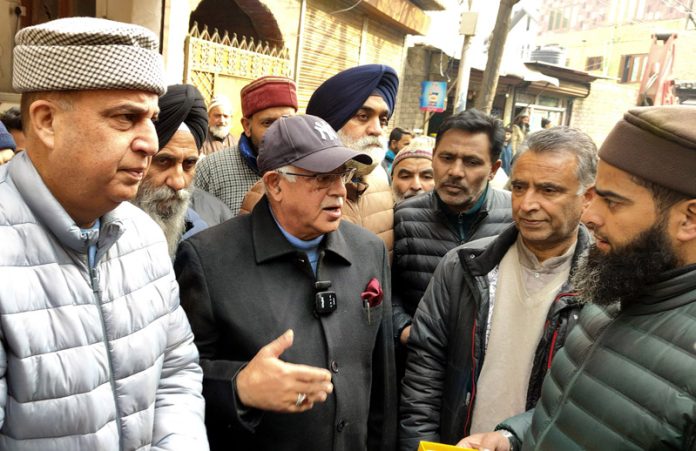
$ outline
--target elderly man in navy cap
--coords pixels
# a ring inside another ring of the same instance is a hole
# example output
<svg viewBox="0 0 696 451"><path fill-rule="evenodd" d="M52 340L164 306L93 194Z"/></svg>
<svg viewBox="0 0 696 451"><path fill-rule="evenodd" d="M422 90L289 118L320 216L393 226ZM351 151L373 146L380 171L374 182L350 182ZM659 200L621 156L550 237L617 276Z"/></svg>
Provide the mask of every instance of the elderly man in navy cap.
<svg viewBox="0 0 696 451"><path fill-rule="evenodd" d="M394 111L399 83L395 70L389 66L377 64L369 64L348 69L333 76L320 85L311 97L307 107L307 113L320 117L330 124L345 145L357 151L369 154L373 160L369 165L351 161L350 166L356 169L355 177L346 184L347 195L344 215L346 220L366 228L379 236L385 243L390 253L393 247L393 198L387 175L381 165L386 153L387 145L385 133L388 121ZM259 196L260 187L257 185L249 194L243 205L243 211L250 211Z"/></svg>
<svg viewBox="0 0 696 451"><path fill-rule="evenodd" d="M189 323L179 303L178 288L162 231L146 214L126 201L133 199L158 147L153 121L159 112L157 97L165 92L162 63L155 34L139 26L83 17L58 20L23 29L15 36L13 88L22 94L21 103L27 148L0 169L0 281L0 388L0 450L208 450L203 418L202 374Z"/></svg>
<svg viewBox="0 0 696 451"><path fill-rule="evenodd" d="M343 146L333 128L320 118L308 115L279 118L266 132L259 151L258 162L266 192L250 215L242 215L181 242L175 263L182 294L182 303L191 320L204 372L203 392L207 402L206 420L212 450L393 450L395 446L396 404L388 258L385 246L375 235L343 220L347 183L354 174L353 162L370 165L371 157Z"/></svg>

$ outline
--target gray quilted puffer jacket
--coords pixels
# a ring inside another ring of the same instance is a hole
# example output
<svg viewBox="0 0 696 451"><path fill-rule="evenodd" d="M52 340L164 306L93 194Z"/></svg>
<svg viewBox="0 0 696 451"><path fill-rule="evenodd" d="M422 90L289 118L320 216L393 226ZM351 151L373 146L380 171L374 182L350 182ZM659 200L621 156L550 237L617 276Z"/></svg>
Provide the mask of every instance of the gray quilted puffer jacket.
<svg viewBox="0 0 696 451"><path fill-rule="evenodd" d="M188 321L179 304L178 289L162 232L147 215L126 202L101 218L101 229L84 235L48 190L25 152L0 169L0 450L208 450L203 418L204 402L201 393L202 374ZM86 252L91 242L98 243L95 268L89 272Z"/></svg>

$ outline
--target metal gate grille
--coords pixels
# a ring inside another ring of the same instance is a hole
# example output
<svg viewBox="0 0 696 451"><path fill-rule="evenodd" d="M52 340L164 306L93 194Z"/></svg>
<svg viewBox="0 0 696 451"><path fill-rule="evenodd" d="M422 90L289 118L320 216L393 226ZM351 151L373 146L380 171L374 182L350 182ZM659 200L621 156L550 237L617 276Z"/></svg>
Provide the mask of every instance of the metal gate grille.
<svg viewBox="0 0 696 451"><path fill-rule="evenodd" d="M227 30L221 38L216 28L211 36L206 25L201 32L195 22L186 38L185 45L185 56L184 83L190 83L197 87L208 103L216 92L216 84L220 83L220 77L225 77L252 80L265 75L278 75L292 78L292 68L287 48L279 49L272 47L266 42L255 43L253 38L249 39L243 36L240 40L235 33L231 40Z"/></svg>

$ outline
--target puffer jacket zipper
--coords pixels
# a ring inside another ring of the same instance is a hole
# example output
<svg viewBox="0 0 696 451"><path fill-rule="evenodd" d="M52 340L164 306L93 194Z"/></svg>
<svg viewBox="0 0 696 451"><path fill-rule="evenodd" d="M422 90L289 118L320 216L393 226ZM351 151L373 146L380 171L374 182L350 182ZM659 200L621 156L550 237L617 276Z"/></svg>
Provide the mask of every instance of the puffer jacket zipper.
<svg viewBox="0 0 696 451"><path fill-rule="evenodd" d="M535 352L526 398L526 408L531 410L538 401L543 380L551 366L557 350L563 344L570 330L575 323L572 310L579 308L580 304L572 299L577 297L577 292L562 291L555 297L546 319L541 338ZM563 304L557 307L561 301Z"/></svg>
<svg viewBox="0 0 696 451"><path fill-rule="evenodd" d="M482 366L485 352L486 334L488 315L488 307L489 303L483 303L483 299L478 299L476 311L471 330L471 389L467 393L465 401L466 415L464 426L463 436L469 435L469 430L473 412L473 407L476 395L478 374ZM485 275L482 280L475 278L473 284L467 282L472 293L478 293L485 288L486 296L490 295L490 287ZM468 259L461 260L463 265L470 265L471 259L475 257L471 253Z"/></svg>
<svg viewBox="0 0 696 451"><path fill-rule="evenodd" d="M547 318L544 334L542 334L542 339L548 332L548 328L553 325L553 331L547 353L547 370L551 368L552 361L555 356L555 350L560 328L564 325L560 315L567 309L577 308L577 304L572 303L568 300L564 300L564 306L554 313L552 318ZM554 304L565 298L574 298L578 296L577 292L561 292L554 298ZM575 322L568 316L566 327L565 335L564 339L567 335Z"/></svg>
<svg viewBox="0 0 696 451"><path fill-rule="evenodd" d="M471 391L467 395L466 399L467 407L467 412L466 419L464 423L464 436L470 435L468 433L470 425L472 410L476 393L476 366L475 362L477 361L476 350L476 340L477 322L475 318L473 325L472 332L471 357L472 355L471 376Z"/></svg>
<svg viewBox="0 0 696 451"><path fill-rule="evenodd" d="M115 413L115 417L119 439L119 449L124 450L122 427L122 423L121 414L118 403L116 384L114 377L114 369L113 360L108 338L106 323L104 316L102 298L102 292L100 286L100 274L95 261L91 262L88 256L88 268L92 290L96 301L100 318L103 335L103 342L105 347L109 370L109 379L114 400Z"/></svg>
<svg viewBox="0 0 696 451"><path fill-rule="evenodd" d="M553 334L549 348L548 354L547 365L547 370L551 368L552 361L554 356L554 350L558 335L558 329L555 329Z"/></svg>

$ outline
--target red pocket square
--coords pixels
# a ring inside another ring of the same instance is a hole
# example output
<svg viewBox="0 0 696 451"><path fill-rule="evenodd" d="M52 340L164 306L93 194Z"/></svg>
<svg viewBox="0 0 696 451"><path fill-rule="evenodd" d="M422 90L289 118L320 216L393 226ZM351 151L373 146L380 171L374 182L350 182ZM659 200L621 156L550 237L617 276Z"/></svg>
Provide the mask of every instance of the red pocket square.
<svg viewBox="0 0 696 451"><path fill-rule="evenodd" d="M383 300L383 291L377 278L372 278L366 287L364 292L361 293L361 299L367 302L370 307L375 307L381 304Z"/></svg>

